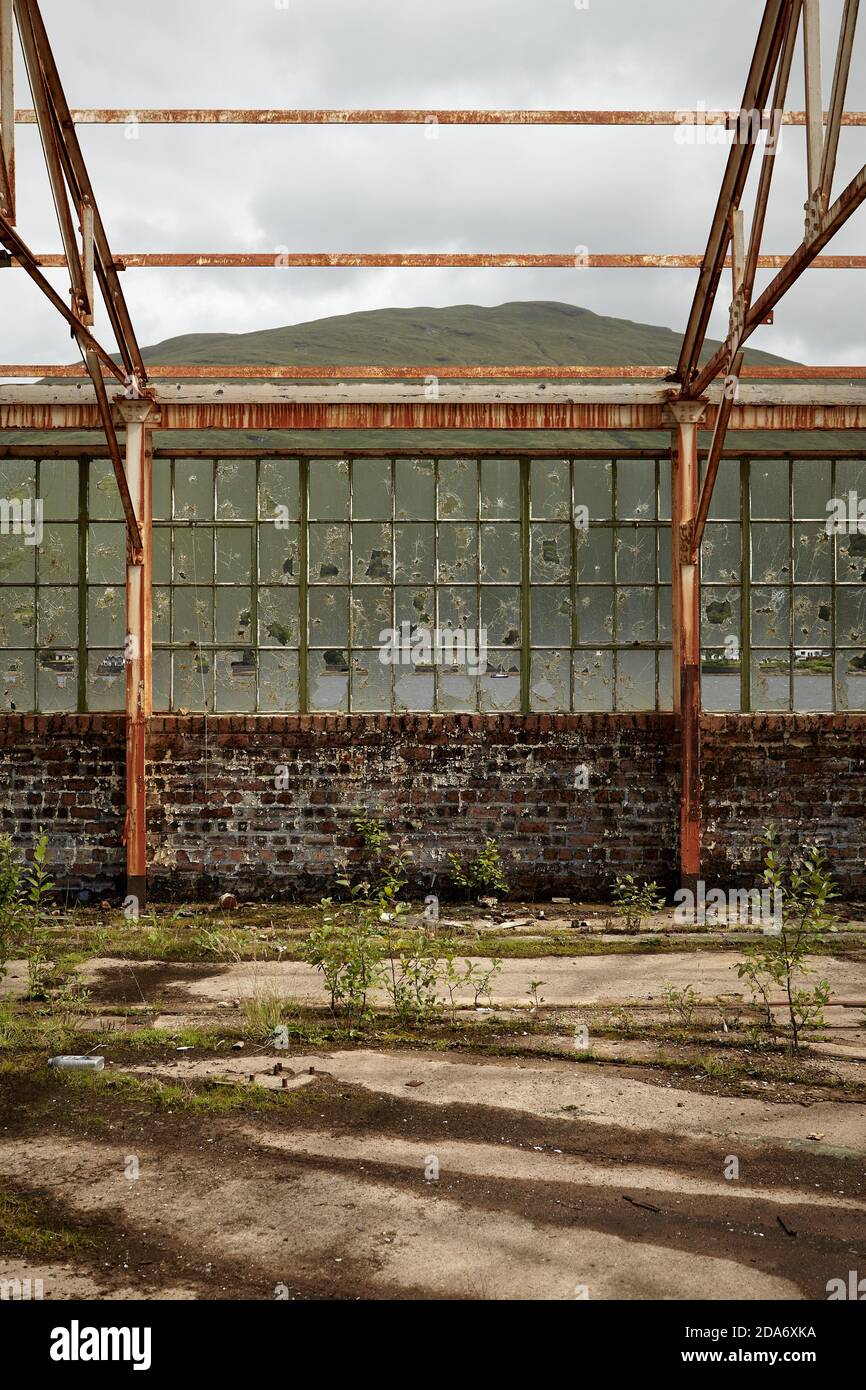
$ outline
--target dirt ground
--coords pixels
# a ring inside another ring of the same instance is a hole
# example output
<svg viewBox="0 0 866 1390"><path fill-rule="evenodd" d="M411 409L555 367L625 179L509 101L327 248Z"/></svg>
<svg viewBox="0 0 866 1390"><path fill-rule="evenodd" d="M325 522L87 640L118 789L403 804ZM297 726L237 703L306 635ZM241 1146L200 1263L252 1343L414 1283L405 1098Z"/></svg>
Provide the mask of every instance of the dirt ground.
<svg viewBox="0 0 866 1390"><path fill-rule="evenodd" d="M351 1038L332 1024L317 976L297 961L130 961L108 955L75 960L76 999L56 1032L59 1003L26 1001L26 972L14 971L0 1050L0 1281L41 1279L45 1298L306 1299L824 1299L828 1280L866 1269L866 955L855 940L818 962L835 995L824 1026L797 1059L756 1035L732 950L545 957L507 960L486 1007L476 1010L467 994L453 1016L414 1030L399 1029L384 1012ZM47 1056L62 1043L106 1057L104 1072L66 1075L47 1068ZM662 1001L668 983L694 986L702 1001L689 1025L676 1025ZM270 1036L282 1016L288 1037Z"/></svg>

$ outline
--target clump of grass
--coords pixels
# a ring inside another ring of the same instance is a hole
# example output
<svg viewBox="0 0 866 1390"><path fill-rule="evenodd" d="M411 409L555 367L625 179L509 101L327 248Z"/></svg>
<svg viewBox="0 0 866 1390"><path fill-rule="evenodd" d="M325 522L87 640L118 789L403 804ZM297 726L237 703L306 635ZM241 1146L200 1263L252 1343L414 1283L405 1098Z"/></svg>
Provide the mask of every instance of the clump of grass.
<svg viewBox="0 0 866 1390"><path fill-rule="evenodd" d="M80 1232L68 1230L46 1224L36 1202L30 1199L24 1199L0 1187L0 1251L5 1255L25 1255L31 1258L42 1259L66 1258L90 1244Z"/></svg>

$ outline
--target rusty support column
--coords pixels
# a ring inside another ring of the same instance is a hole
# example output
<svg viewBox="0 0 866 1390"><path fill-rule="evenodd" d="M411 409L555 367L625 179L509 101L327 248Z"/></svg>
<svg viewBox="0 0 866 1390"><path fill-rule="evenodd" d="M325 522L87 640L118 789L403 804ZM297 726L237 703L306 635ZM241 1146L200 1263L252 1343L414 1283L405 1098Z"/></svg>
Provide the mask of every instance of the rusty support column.
<svg viewBox="0 0 866 1390"><path fill-rule="evenodd" d="M680 843L679 855L681 886L694 888L700 875L701 843L700 750L700 629L698 560L690 557L691 534L696 515L699 491L698 426L706 407L700 402L671 403L670 410L676 427L672 436L672 534L673 684L674 709L678 719L681 762Z"/></svg>
<svg viewBox="0 0 866 1390"><path fill-rule="evenodd" d="M13 13L12 0L0 0L0 209L14 225L15 219L15 151L14 147L15 131L13 31Z"/></svg>
<svg viewBox="0 0 866 1390"><path fill-rule="evenodd" d="M140 563L127 537L125 670L126 674L126 801L124 836L126 851L126 896L136 900L130 905L132 914L145 905L147 894L146 817L146 787L145 768L148 721L152 712L152 428L157 413L150 402L120 402L116 408L120 422L125 426L125 472L142 540Z"/></svg>

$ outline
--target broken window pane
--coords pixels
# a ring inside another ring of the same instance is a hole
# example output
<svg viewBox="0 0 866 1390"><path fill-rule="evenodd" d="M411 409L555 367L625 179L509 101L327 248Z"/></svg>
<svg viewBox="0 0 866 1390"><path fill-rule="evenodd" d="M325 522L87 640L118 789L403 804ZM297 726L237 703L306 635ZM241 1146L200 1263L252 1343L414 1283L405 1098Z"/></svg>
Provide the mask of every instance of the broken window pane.
<svg viewBox="0 0 866 1390"><path fill-rule="evenodd" d="M300 578L299 526L291 522L284 528L267 523L260 525L258 533L258 565L260 582L268 584L298 585Z"/></svg>
<svg viewBox="0 0 866 1390"><path fill-rule="evenodd" d="M826 525L816 524L799 524L794 526L794 579L801 582L831 582L833 575L833 540L826 530Z"/></svg>
<svg viewBox="0 0 866 1390"><path fill-rule="evenodd" d="M836 548L837 558L836 565L838 583L866 583L866 535L856 533L851 535L840 535L836 537Z"/></svg>
<svg viewBox="0 0 866 1390"><path fill-rule="evenodd" d="M656 533L654 528L628 527L616 527L614 546L616 560L616 575L619 583L655 583L657 575L656 562Z"/></svg>
<svg viewBox="0 0 866 1390"><path fill-rule="evenodd" d="M771 588L754 586L751 592L751 632L753 645L765 646L785 646L791 644L791 612L790 589Z"/></svg>
<svg viewBox="0 0 866 1390"><path fill-rule="evenodd" d="M193 529L174 527L173 532L173 559L174 581L179 584L207 584L212 582L214 577L214 550L213 530L209 527L197 527Z"/></svg>
<svg viewBox="0 0 866 1390"><path fill-rule="evenodd" d="M348 645L349 631L349 609L348 588L310 588L309 593L309 623L310 643L316 647Z"/></svg>
<svg viewBox="0 0 866 1390"><path fill-rule="evenodd" d="M478 625L478 590L467 587L442 588L438 589L438 624L441 628L466 629L476 629Z"/></svg>
<svg viewBox="0 0 866 1390"><path fill-rule="evenodd" d="M741 704L741 665L739 639L739 634L737 640L736 655L732 655L733 649L717 649L703 648L702 653L702 669L701 692L703 708L710 711L725 712L738 712Z"/></svg>
<svg viewBox="0 0 866 1390"><path fill-rule="evenodd" d="M519 711L521 707L521 668L519 654L496 649L487 651L487 670L478 680L479 705L481 712L494 713Z"/></svg>
<svg viewBox="0 0 866 1390"><path fill-rule="evenodd" d="M530 461L530 491L531 515L533 519L554 520L571 522L571 475L569 459L536 459Z"/></svg>
<svg viewBox="0 0 866 1390"><path fill-rule="evenodd" d="M254 712L256 707L257 664L256 653L251 647L230 651L220 651L215 654L216 712L232 712L247 713Z"/></svg>
<svg viewBox="0 0 866 1390"><path fill-rule="evenodd" d="M381 632L392 627L392 592L390 588L377 587L353 590L351 599L352 645L365 648L379 647Z"/></svg>
<svg viewBox="0 0 866 1390"><path fill-rule="evenodd" d="M478 577L478 529L475 525L448 524L439 524L438 531L438 575L440 584L448 584L475 582Z"/></svg>
<svg viewBox="0 0 866 1390"><path fill-rule="evenodd" d="M656 640L656 591L651 588L629 588L616 589L616 640L618 644L652 642ZM647 708L654 708L654 704Z"/></svg>
<svg viewBox="0 0 866 1390"><path fill-rule="evenodd" d="M238 587L216 589L215 594L216 626L216 642L221 643L236 643L249 644L253 641L252 622L252 596L250 588Z"/></svg>
<svg viewBox="0 0 866 1390"><path fill-rule="evenodd" d="M172 641L185 644L210 644L213 640L213 589L200 587L184 587L175 589L173 594L172 631Z"/></svg>
<svg viewBox="0 0 866 1390"><path fill-rule="evenodd" d="M309 583L314 584L331 584L349 581L349 528L347 524L314 524L309 526Z"/></svg>
<svg viewBox="0 0 866 1390"><path fill-rule="evenodd" d="M575 548L578 580L587 583L612 583L614 578L613 569L613 550L614 534L611 528L590 525L588 529L576 528L575 533Z"/></svg>
<svg viewBox="0 0 866 1390"><path fill-rule="evenodd" d="M171 590L167 587L154 587L152 591L152 627L154 643L168 643L171 639L170 623L171 609Z"/></svg>
<svg viewBox="0 0 866 1390"><path fill-rule="evenodd" d="M424 458L398 458L395 463L396 516L400 520L422 521L435 519L436 478L434 460Z"/></svg>
<svg viewBox="0 0 866 1390"><path fill-rule="evenodd" d="M443 519L476 519L478 515L478 466L476 460L461 459L442 459L439 463L438 506L438 516Z"/></svg>
<svg viewBox="0 0 866 1390"><path fill-rule="evenodd" d="M218 583L247 584L251 581L252 567L252 529L244 526L215 528L216 571L215 576Z"/></svg>
<svg viewBox="0 0 866 1390"><path fill-rule="evenodd" d="M347 712L349 703L349 665L345 648L335 648L322 651L310 651L309 656L309 706L312 711Z"/></svg>
<svg viewBox="0 0 866 1390"><path fill-rule="evenodd" d="M570 581L572 570L572 527L566 524L534 523L530 528L530 583L561 583Z"/></svg>
<svg viewBox="0 0 866 1390"><path fill-rule="evenodd" d="M77 685L78 661L76 652L48 648L39 651L37 662L37 703L40 710L47 712L73 712L78 706L78 689Z"/></svg>
<svg viewBox="0 0 866 1390"><path fill-rule="evenodd" d="M791 662L789 651L768 651L756 650L752 652L751 665L752 686L751 699L752 709L758 711L788 711L791 706L790 679Z"/></svg>
<svg viewBox="0 0 866 1390"><path fill-rule="evenodd" d="M833 664L831 650L811 649L795 651L793 666L793 709L808 712L833 712Z"/></svg>
<svg viewBox="0 0 866 1390"><path fill-rule="evenodd" d="M155 527L153 533L152 559L153 569L153 583L158 584L167 584L171 582L171 529L166 527Z"/></svg>
<svg viewBox="0 0 866 1390"><path fill-rule="evenodd" d="M393 667L380 662L378 649L362 651L353 651L351 671L351 706L354 711L389 711L392 706L392 695L391 688Z"/></svg>
<svg viewBox="0 0 866 1390"><path fill-rule="evenodd" d="M519 464L516 459L487 458L481 461L481 514L483 518L496 519L519 519L521 511L520 498L520 477Z"/></svg>
<svg viewBox="0 0 866 1390"><path fill-rule="evenodd" d="M613 479L613 465L611 460L581 460L574 460L574 508L586 506L590 519L608 519L612 517Z"/></svg>
<svg viewBox="0 0 866 1390"><path fill-rule="evenodd" d="M299 464L297 459L262 459L259 469L259 516L264 520L282 519L288 521L298 521L300 516Z"/></svg>
<svg viewBox="0 0 866 1390"><path fill-rule="evenodd" d="M411 627L420 626L431 628L435 626L435 600L433 587L419 588L402 588L395 589L395 617L394 624L399 631L403 622L408 622Z"/></svg>
<svg viewBox="0 0 866 1390"><path fill-rule="evenodd" d="M173 693L172 708L178 710L209 711L213 709L213 657L211 653L188 650L173 653Z"/></svg>
<svg viewBox="0 0 866 1390"><path fill-rule="evenodd" d="M435 577L435 529L433 524L407 524L397 524L395 531L396 577L398 583L432 582Z"/></svg>
<svg viewBox="0 0 866 1390"><path fill-rule="evenodd" d="M125 528L123 524L91 523L88 529L88 545L87 574L90 582L108 584L124 584L126 572L126 543ZM59 582L77 579L77 531L75 527L51 529L66 529L71 533L60 542L60 551L55 557L57 566L52 572L57 574ZM48 574L43 574L43 580L48 579Z"/></svg>
<svg viewBox="0 0 866 1390"><path fill-rule="evenodd" d="M168 712L171 708L171 653L166 651L155 651L153 655L153 708L156 713Z"/></svg>
<svg viewBox="0 0 866 1390"><path fill-rule="evenodd" d="M87 592L87 646L123 648L126 630L126 608L125 587L117 586L96 586L90 585ZM74 638L77 642L77 630Z"/></svg>
<svg viewBox="0 0 866 1390"><path fill-rule="evenodd" d="M214 464L212 459L179 459L175 461L174 518L202 521L211 521L214 515Z"/></svg>
<svg viewBox="0 0 866 1390"><path fill-rule="evenodd" d="M619 651L616 655L616 709L624 711L654 710L656 706L656 652Z"/></svg>
<svg viewBox="0 0 866 1390"><path fill-rule="evenodd" d="M832 477L832 466L830 460L793 460L793 516L798 519L819 519L826 522L828 514L828 504L833 496Z"/></svg>
<svg viewBox="0 0 866 1390"><path fill-rule="evenodd" d="M519 588L484 587L481 591L481 630L486 631L488 644L499 647L519 647L521 630L521 593Z"/></svg>
<svg viewBox="0 0 866 1390"><path fill-rule="evenodd" d="M68 520L75 521L79 513L78 490L78 461L73 459L45 459L40 462L39 493L43 503L43 513L44 521ZM111 478L116 491L116 484Z"/></svg>
<svg viewBox="0 0 866 1390"><path fill-rule="evenodd" d="M753 518L788 518L790 514L790 472L788 460L770 459L772 460L752 460L750 466L751 500L751 514Z"/></svg>
<svg viewBox="0 0 866 1390"><path fill-rule="evenodd" d="M118 711L124 709L126 679L123 653L121 649L116 651L97 651L89 650L87 656L87 695L88 709L92 711Z"/></svg>
<svg viewBox="0 0 866 1390"><path fill-rule="evenodd" d="M866 646L860 650L838 652L836 658L836 672L837 700L839 709L845 711L866 711Z"/></svg>
<svg viewBox="0 0 866 1390"><path fill-rule="evenodd" d="M13 651L0 649L0 709L6 712L26 712L36 709L35 674L35 653L31 651Z"/></svg>
<svg viewBox="0 0 866 1390"><path fill-rule="evenodd" d="M299 594L297 589L275 586L262 586L258 591L258 644L263 647L297 647L300 641Z"/></svg>
<svg viewBox="0 0 866 1390"><path fill-rule="evenodd" d="M836 639L838 644L857 646L866 644L866 589L844 586L836 588Z"/></svg>
<svg viewBox="0 0 866 1390"><path fill-rule="evenodd" d="M571 646L572 610L572 598L570 588L552 587L532 587L531 592L531 637L533 646Z"/></svg>
<svg viewBox="0 0 866 1390"><path fill-rule="evenodd" d="M218 518L232 520L254 519L256 515L256 474L255 461L251 459L221 460L216 464L216 491L217 507L216 514Z"/></svg>
<svg viewBox="0 0 866 1390"><path fill-rule="evenodd" d="M570 689L570 652L566 650L556 651L533 651L531 658L530 697L530 708L533 712L540 711L563 711L569 709Z"/></svg>
<svg viewBox="0 0 866 1390"><path fill-rule="evenodd" d="M94 459L90 462L89 469L88 504L88 515L91 520L121 520L124 514L118 485L111 460ZM73 515L77 515L77 503Z"/></svg>
<svg viewBox="0 0 866 1390"><path fill-rule="evenodd" d="M394 708L398 711L433 711L435 703L435 677L433 669L417 671L405 666L396 666L394 670Z"/></svg>
<svg viewBox="0 0 866 1390"><path fill-rule="evenodd" d="M741 639L741 593L740 588L705 585L701 589L700 601L701 615L701 642L708 647L727 647L731 650L739 651Z"/></svg>
<svg viewBox="0 0 866 1390"><path fill-rule="evenodd" d="M481 553L480 576L483 583L520 582L522 572L521 529L519 524L482 524L481 529Z"/></svg>
<svg viewBox="0 0 866 1390"><path fill-rule="evenodd" d="M614 710L613 652L601 650L575 652L573 659L573 696L572 707L575 712L604 712Z"/></svg>
<svg viewBox="0 0 866 1390"><path fill-rule="evenodd" d="M617 501L616 512L619 519L633 518L637 520L654 520L656 516L655 461L650 459L617 460Z"/></svg>
<svg viewBox="0 0 866 1390"><path fill-rule="evenodd" d="M293 712L299 710L299 672L298 655L296 651L262 651L259 656L259 696L258 707L261 712Z"/></svg>
<svg viewBox="0 0 866 1390"><path fill-rule="evenodd" d="M479 677L469 674L465 668L457 669L439 666L436 670L436 707L441 712L475 712L478 708L478 685Z"/></svg>
<svg viewBox="0 0 866 1390"><path fill-rule="evenodd" d="M614 590L609 587L590 587L580 586L577 592L576 603L577 638L578 644L611 643L614 639L614 618L613 614Z"/></svg>
<svg viewBox="0 0 866 1390"><path fill-rule="evenodd" d="M701 548L701 573L703 581L721 583L739 582L741 573L741 529L739 524L722 522L709 522L706 527Z"/></svg>
<svg viewBox="0 0 866 1390"><path fill-rule="evenodd" d="M672 653L668 650L658 652L658 709L664 711L671 711L673 707ZM739 708L739 700L736 707Z"/></svg>
<svg viewBox="0 0 866 1390"><path fill-rule="evenodd" d="M373 584L390 583L392 579L392 540L390 523L355 523L352 528L352 579L355 584Z"/></svg>
<svg viewBox="0 0 866 1390"><path fill-rule="evenodd" d="M167 520L171 518L172 509L171 504L171 460L164 458L154 458L152 472L152 506L154 519Z"/></svg>
<svg viewBox="0 0 866 1390"><path fill-rule="evenodd" d="M4 588L0 594L0 648L9 647L31 647L35 646L36 620L36 590L31 587L10 588ZM51 594L52 590L44 590L45 595Z"/></svg>
<svg viewBox="0 0 866 1390"><path fill-rule="evenodd" d="M791 549L791 526L786 524L776 524L772 525L756 524L752 528L752 556L751 573L753 582L774 583L782 583L789 582L792 576Z"/></svg>
<svg viewBox="0 0 866 1390"><path fill-rule="evenodd" d="M832 591L829 587L817 586L804 587L796 586L793 590L793 640L795 647L825 647L832 641L832 620L833 614Z"/></svg>
<svg viewBox="0 0 866 1390"><path fill-rule="evenodd" d="M0 581L7 583L33 584L35 580L36 568L36 547L28 542L28 536L13 533L0 536Z"/></svg>
<svg viewBox="0 0 866 1390"><path fill-rule="evenodd" d="M739 460L731 459L721 459L708 515L711 520L739 520L741 507L740 469ZM703 484L706 471L706 460L701 463L700 477ZM777 510L773 515L786 515L786 506L783 499L781 511Z"/></svg>

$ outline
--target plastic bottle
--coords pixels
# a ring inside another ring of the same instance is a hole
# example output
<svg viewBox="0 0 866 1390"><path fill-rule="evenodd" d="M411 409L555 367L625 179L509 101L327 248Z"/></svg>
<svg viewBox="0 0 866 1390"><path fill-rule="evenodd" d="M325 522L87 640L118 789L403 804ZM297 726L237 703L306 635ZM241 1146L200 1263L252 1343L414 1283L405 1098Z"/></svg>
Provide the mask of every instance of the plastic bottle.
<svg viewBox="0 0 866 1390"><path fill-rule="evenodd" d="M48 1065L59 1069L100 1071L104 1069L104 1056L92 1056L60 1055L49 1059Z"/></svg>

